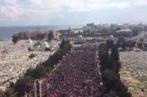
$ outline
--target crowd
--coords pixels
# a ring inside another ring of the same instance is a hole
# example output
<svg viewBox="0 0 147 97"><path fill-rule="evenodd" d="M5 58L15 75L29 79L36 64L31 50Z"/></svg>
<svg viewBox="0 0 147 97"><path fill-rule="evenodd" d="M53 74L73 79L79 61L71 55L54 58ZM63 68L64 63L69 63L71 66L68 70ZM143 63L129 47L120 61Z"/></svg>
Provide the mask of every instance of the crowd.
<svg viewBox="0 0 147 97"><path fill-rule="evenodd" d="M71 51L70 53L63 57L63 58L59 63L59 64L55 66L55 68L51 74L50 72L50 74L47 81L47 97L91 97L101 97L102 89L102 81L100 72L99 67L99 62L97 52L96 54L97 50L93 47L80 47Z"/></svg>

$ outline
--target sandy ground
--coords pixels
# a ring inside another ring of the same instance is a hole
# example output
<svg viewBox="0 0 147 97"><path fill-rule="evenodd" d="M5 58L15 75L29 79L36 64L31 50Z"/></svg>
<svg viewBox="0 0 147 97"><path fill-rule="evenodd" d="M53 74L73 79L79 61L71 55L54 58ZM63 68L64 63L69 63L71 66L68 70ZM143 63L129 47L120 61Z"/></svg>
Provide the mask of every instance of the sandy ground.
<svg viewBox="0 0 147 97"><path fill-rule="evenodd" d="M35 68L39 63L43 62L48 59L49 56L53 54L58 47L58 43L60 42L53 41L51 45L53 45L54 48L56 48L53 52L45 51L28 51L28 47L34 46L32 45L37 41L35 41L31 44L28 43L28 41L23 40L14 45L11 41L0 41L0 89L3 90L5 89L9 82L13 81L14 83L18 78L19 76L23 75L28 68ZM36 54L37 56L31 59L29 58L30 54Z"/></svg>
<svg viewBox="0 0 147 97"><path fill-rule="evenodd" d="M142 92L141 89L142 81L139 80L140 76L141 77L147 76L146 73L147 75L147 52L137 52L133 51L129 52L128 51L126 52L121 52L120 55L120 59L122 63L122 67L121 72L120 71L122 81L126 84L127 87L128 85L128 90L131 92L133 97L147 97L147 91ZM144 81L146 81L145 79Z"/></svg>

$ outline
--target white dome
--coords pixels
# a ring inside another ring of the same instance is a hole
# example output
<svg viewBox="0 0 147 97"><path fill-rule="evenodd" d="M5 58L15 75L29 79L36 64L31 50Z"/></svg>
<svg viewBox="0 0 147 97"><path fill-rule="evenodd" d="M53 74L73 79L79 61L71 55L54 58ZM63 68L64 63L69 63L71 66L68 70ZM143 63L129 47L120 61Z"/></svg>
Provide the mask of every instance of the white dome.
<svg viewBox="0 0 147 97"><path fill-rule="evenodd" d="M31 44L34 42L30 39L28 39L28 42Z"/></svg>
<svg viewBox="0 0 147 97"><path fill-rule="evenodd" d="M114 36L112 35L110 35L109 38L109 40L114 40Z"/></svg>
<svg viewBox="0 0 147 97"><path fill-rule="evenodd" d="M82 35L78 35L78 39L83 39L83 36Z"/></svg>
<svg viewBox="0 0 147 97"><path fill-rule="evenodd" d="M44 42L45 46L45 47L49 48L50 47L48 43L46 41Z"/></svg>

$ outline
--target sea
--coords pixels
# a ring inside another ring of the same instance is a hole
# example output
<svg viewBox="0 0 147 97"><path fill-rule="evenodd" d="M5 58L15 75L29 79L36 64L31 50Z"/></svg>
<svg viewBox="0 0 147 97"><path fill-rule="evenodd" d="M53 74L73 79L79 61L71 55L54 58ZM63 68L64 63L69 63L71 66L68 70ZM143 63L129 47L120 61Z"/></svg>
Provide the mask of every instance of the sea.
<svg viewBox="0 0 147 97"><path fill-rule="evenodd" d="M38 26L12 26L10 27L0 27L0 40L8 40L12 39L12 37L15 33L22 32L33 32L38 31ZM71 28L76 28L80 26L77 25L68 25L64 26L39 26L39 31L43 32L47 32L51 30L55 31L68 29Z"/></svg>

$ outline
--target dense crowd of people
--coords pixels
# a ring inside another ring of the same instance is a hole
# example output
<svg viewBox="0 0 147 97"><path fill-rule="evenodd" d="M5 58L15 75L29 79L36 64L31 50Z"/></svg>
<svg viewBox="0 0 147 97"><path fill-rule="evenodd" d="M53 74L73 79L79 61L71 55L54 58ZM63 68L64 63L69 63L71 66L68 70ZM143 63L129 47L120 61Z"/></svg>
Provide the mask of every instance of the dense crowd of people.
<svg viewBox="0 0 147 97"><path fill-rule="evenodd" d="M102 85L100 85L102 82L101 76L99 68L99 62L95 47L80 47L73 50L60 61L58 65L56 65L54 70L53 71L49 76L47 82L47 97L91 97L101 97L102 89Z"/></svg>

